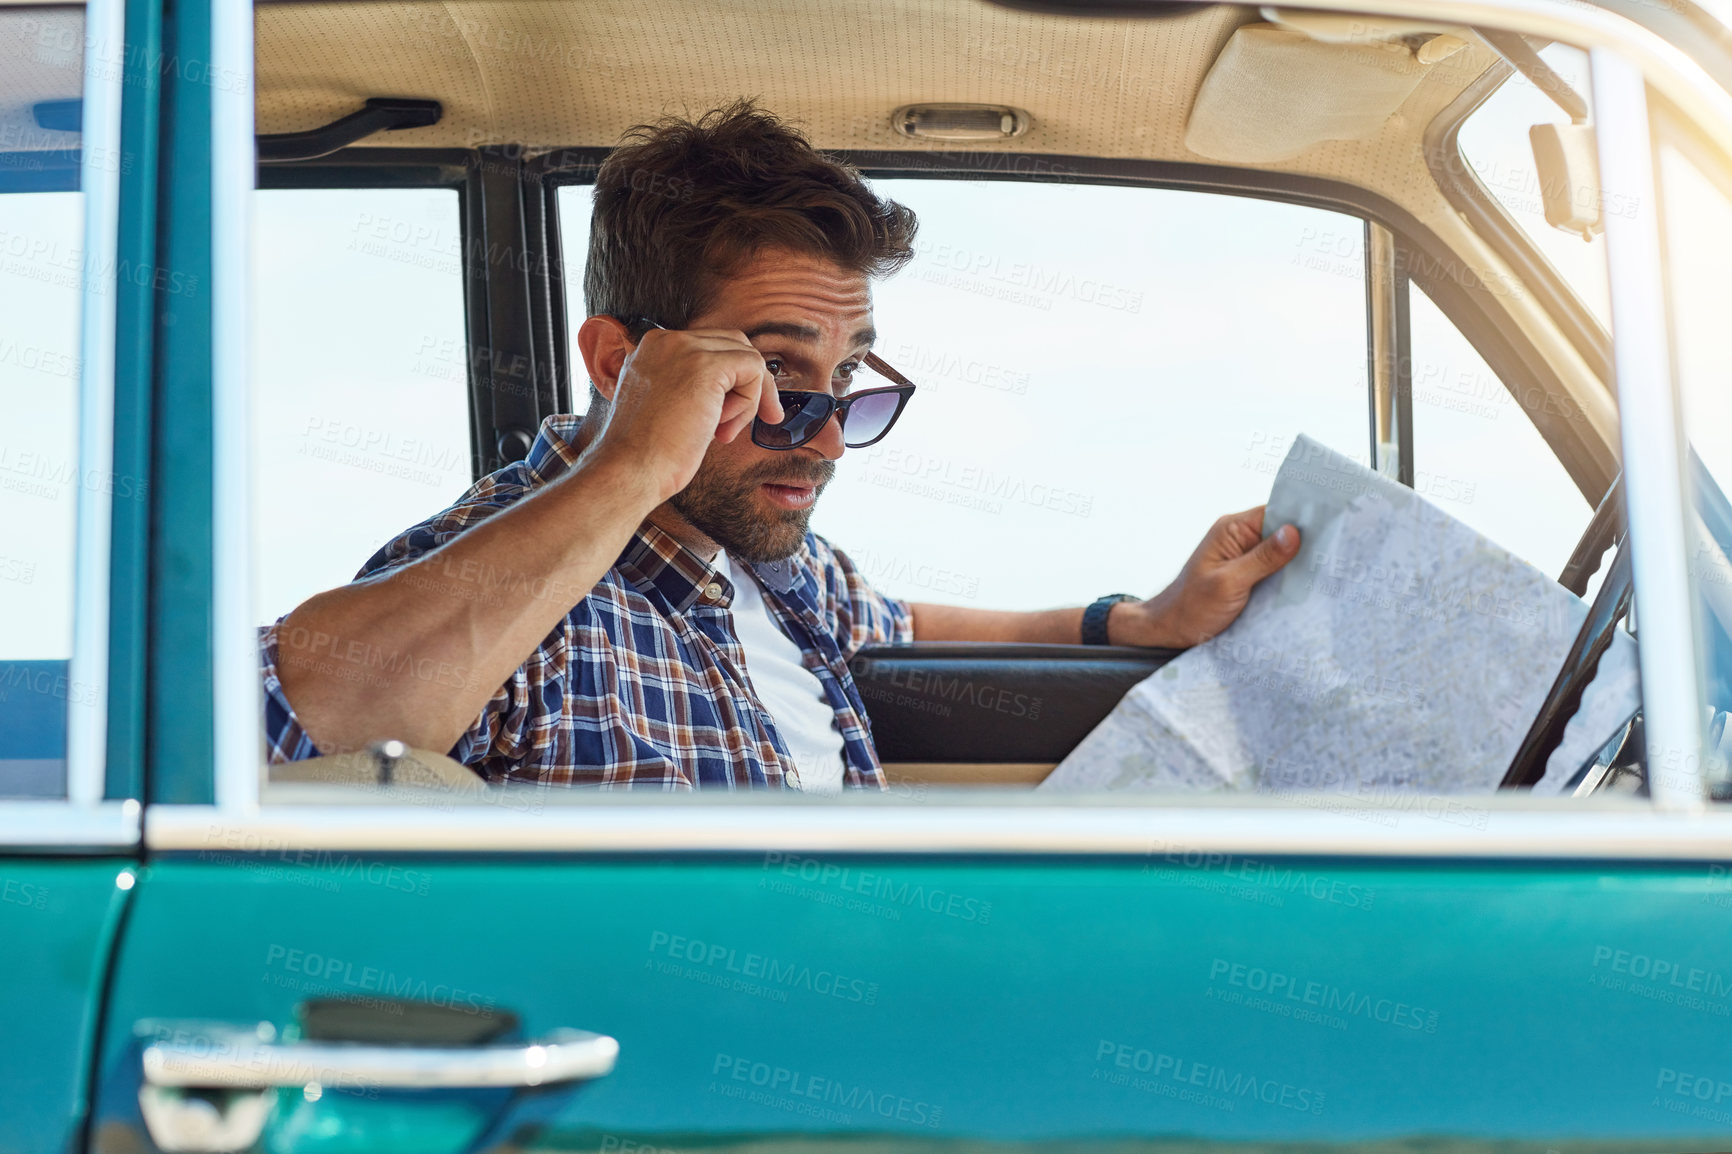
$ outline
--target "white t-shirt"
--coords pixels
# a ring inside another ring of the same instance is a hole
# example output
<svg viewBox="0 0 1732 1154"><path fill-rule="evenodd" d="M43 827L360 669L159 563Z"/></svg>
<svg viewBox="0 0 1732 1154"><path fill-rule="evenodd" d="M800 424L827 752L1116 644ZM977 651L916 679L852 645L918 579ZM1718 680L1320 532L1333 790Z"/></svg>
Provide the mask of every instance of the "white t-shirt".
<svg viewBox="0 0 1732 1154"><path fill-rule="evenodd" d="M835 724L835 713L817 676L801 663L801 650L778 626L753 575L736 566L724 551L716 558L717 571L727 576L735 589L731 609L736 633L746 654L747 675L761 702L767 708L797 767L803 790L808 793L840 793L844 781L843 738Z"/></svg>

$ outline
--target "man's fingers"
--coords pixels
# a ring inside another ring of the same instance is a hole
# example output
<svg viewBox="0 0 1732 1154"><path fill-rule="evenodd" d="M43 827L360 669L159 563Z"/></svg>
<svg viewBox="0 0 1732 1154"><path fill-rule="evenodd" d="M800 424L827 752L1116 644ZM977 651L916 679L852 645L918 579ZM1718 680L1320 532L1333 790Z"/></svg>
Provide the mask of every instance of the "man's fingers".
<svg viewBox="0 0 1732 1154"><path fill-rule="evenodd" d="M1290 525L1284 525L1232 564L1232 568L1254 583L1276 572L1293 558L1298 551L1300 541L1297 529Z"/></svg>
<svg viewBox="0 0 1732 1154"><path fill-rule="evenodd" d="M763 374L757 401L756 416L771 424L779 424L784 418L785 414L779 399L779 394L773 377L766 370Z"/></svg>
<svg viewBox="0 0 1732 1154"><path fill-rule="evenodd" d="M764 368L761 358L754 350L744 359L729 391L724 397L721 417L715 437L718 442L731 442L756 419L760 418L772 424L780 422L784 416L773 378Z"/></svg>

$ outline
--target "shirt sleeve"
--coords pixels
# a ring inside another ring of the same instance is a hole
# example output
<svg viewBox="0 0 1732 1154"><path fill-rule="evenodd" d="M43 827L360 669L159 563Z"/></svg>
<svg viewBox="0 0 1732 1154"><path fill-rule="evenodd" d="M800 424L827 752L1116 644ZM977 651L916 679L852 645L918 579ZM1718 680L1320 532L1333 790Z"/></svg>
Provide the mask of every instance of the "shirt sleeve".
<svg viewBox="0 0 1732 1154"><path fill-rule="evenodd" d="M845 657L850 659L863 647L874 644L907 643L913 641L913 615L908 603L888 596L877 590L844 552L829 545L820 538L814 538L822 552L828 590L838 625L837 636Z"/></svg>
<svg viewBox="0 0 1732 1154"><path fill-rule="evenodd" d="M318 757L320 753L302 726L282 687L279 675L278 637L282 627L282 619L259 630L259 641L263 679L267 763L272 765Z"/></svg>

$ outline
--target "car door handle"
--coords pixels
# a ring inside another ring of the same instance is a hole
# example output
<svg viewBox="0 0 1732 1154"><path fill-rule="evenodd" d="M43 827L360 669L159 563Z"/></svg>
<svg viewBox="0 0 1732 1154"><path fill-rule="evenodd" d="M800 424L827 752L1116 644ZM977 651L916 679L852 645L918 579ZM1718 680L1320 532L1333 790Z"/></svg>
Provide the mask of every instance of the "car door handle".
<svg viewBox="0 0 1732 1154"><path fill-rule="evenodd" d="M613 1070L620 1047L613 1037L564 1028L533 1042L466 1046L421 1046L319 1041L277 1042L245 1027L216 1028L204 1026L150 1042L141 1051L145 1083L159 1087L253 1089L317 1084L327 1088L431 1089L524 1088L604 1077Z"/></svg>

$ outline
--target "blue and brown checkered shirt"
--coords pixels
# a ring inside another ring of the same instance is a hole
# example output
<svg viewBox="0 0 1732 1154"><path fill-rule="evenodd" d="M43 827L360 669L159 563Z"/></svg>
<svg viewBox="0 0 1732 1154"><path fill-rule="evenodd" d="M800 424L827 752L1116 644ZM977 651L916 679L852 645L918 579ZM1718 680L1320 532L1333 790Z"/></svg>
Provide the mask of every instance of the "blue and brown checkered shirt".
<svg viewBox="0 0 1732 1154"><path fill-rule="evenodd" d="M665 533L646 523L616 562L495 694L450 753L489 780L517 779L558 784L682 789L798 786L798 773L785 743L751 686L730 610L734 588L726 577ZM865 709L847 664L865 644L911 641L912 619L907 605L876 592L843 553L809 533L798 555L786 561L752 567L773 615L822 685L844 739L845 785L884 789L886 782L872 742ZM470 527L537 490L576 461L576 416L548 417L526 459L481 479L453 506L391 540L365 563L356 580L373 578L423 558ZM278 679L280 621L261 631L268 751L272 763L318 756ZM495 595L512 577L478 570L470 575L479 596ZM358 664L349 673L367 676L365 656Z"/></svg>

